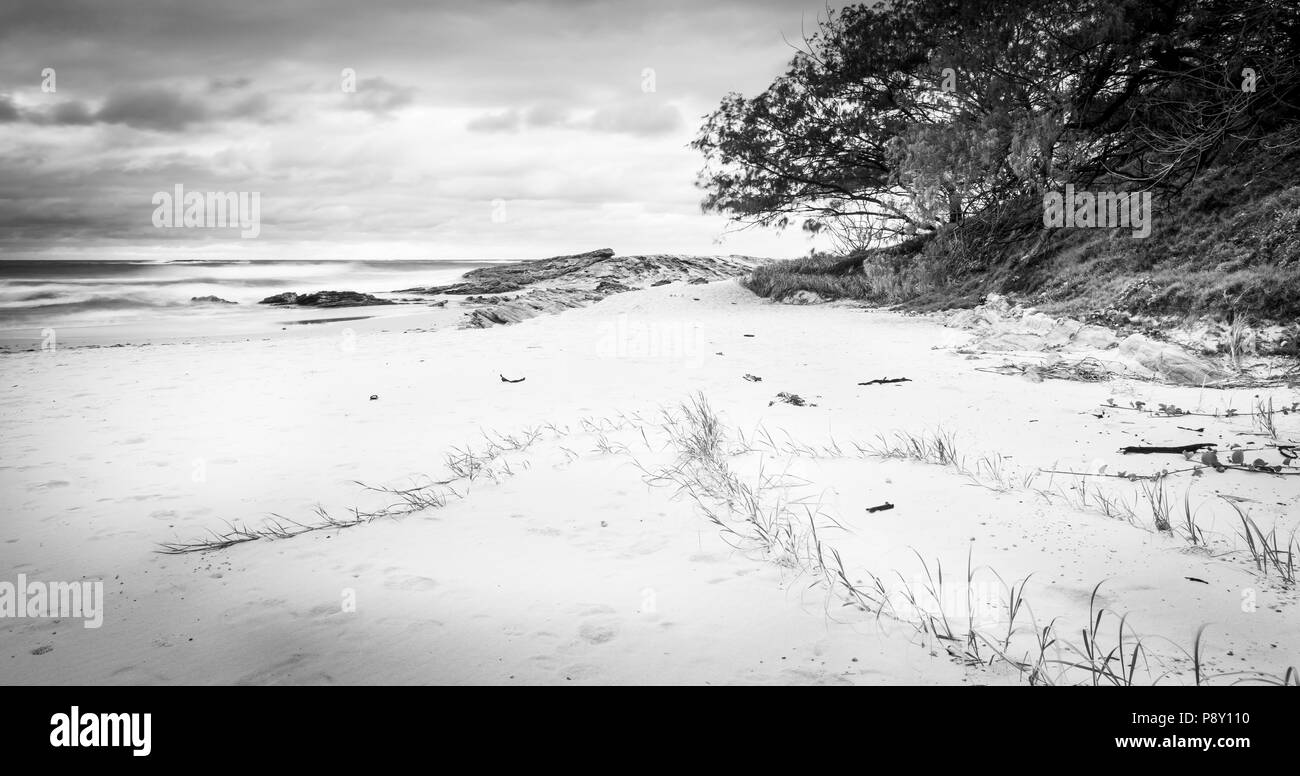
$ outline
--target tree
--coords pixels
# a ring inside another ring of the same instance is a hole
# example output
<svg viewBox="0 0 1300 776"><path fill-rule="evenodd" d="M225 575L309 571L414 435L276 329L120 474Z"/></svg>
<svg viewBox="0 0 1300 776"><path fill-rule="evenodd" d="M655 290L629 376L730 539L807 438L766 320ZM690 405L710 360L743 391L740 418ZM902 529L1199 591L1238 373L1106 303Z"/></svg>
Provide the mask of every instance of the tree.
<svg viewBox="0 0 1300 776"><path fill-rule="evenodd" d="M1294 53L1300 32L1300 6L1284 0L1240 4L1219 0L1080 0L1067 5L1021 0L902 0L892 4L856 5L829 14L795 54L786 72L755 98L730 93L705 121L692 145L706 157L698 183L706 191L703 207L741 222L783 228L796 221L813 233L825 229L882 241L959 222L972 213L987 214L1010 199L1064 184L1125 183L1147 187L1181 187L1226 147L1251 142L1272 128L1296 119L1299 92ZM1259 74L1254 92L1241 89L1246 67Z"/></svg>

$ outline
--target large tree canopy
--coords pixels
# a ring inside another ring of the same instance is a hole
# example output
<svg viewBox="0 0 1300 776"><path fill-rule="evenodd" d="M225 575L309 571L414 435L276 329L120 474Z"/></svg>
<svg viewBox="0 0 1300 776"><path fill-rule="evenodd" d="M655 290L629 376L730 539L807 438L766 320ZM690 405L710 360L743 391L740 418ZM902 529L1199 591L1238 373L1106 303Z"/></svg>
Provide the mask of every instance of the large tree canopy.
<svg viewBox="0 0 1300 776"><path fill-rule="evenodd" d="M1300 4L1287 0L1242 3L1225 0L1078 0L1068 4L1021 0L902 0L849 7L830 13L792 59L786 72L755 98L730 93L704 123L693 145L706 156L698 184L706 191L703 207L743 222L784 227L795 221L811 231L848 224L879 240L959 221L1013 198L1070 182L1080 185L1102 183L1149 189L1181 188L1223 150L1256 140L1300 114L1300 83L1295 56L1300 40Z"/></svg>

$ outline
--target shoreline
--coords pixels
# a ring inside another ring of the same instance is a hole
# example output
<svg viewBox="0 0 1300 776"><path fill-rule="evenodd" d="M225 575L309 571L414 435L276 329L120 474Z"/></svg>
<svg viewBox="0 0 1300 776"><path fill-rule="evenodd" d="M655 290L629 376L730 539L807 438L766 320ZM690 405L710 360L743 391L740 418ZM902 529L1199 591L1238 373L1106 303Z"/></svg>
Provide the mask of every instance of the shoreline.
<svg viewBox="0 0 1300 776"><path fill-rule="evenodd" d="M468 267L448 285L370 292L377 296L377 304L322 307L266 303L272 298L295 292L281 290L239 307L196 303L170 308L175 313L122 323L85 323L52 321L45 327L0 326L0 353L49 350L52 331L55 347L136 347L159 344L186 345L209 341L262 340L300 336L351 336L401 328L424 331L459 326L484 327L591 304L612 294L668 282L713 280L731 276L768 260L745 257L654 255L617 256L609 249L585 254L519 261L450 261ZM480 289L498 293L459 292L457 287L470 286L466 278L481 277L480 284L504 273L512 278L510 290L503 294L499 285Z"/></svg>

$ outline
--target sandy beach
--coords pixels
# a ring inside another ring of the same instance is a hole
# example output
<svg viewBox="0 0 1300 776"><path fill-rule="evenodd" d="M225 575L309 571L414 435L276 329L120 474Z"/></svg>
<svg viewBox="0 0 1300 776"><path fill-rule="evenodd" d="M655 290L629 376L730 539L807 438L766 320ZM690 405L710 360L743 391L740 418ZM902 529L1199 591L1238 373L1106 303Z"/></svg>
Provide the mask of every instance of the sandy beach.
<svg viewBox="0 0 1300 776"><path fill-rule="evenodd" d="M1194 683L1193 646L1201 626L1200 671L1217 683L1279 679L1300 660L1295 587L1247 550L1235 504L1284 546L1300 525L1298 478L1226 469L1163 478L1175 524L1189 505L1200 540L1155 527L1149 481L1042 473L1146 474L1188 466L1183 456L1119 455L1120 446L1256 440L1249 411L1257 394L1289 406L1295 390L1180 387L1142 379L1036 381L984 371L1007 356L964 348L972 334L935 316L904 316L848 303L784 305L757 298L731 279L702 284L674 283L616 294L589 306L486 329L324 323L298 336L8 353L3 358L0 567L31 578L104 581L103 627L33 618L0 621L0 673L5 683L439 683L946 684L1091 683L1097 674L1077 666L1085 637L1126 656L1117 671L1137 683ZM713 458L690 454L688 409L703 400L718 418ZM953 462L911 460L895 435L953 441ZM258 539L207 552L165 552L231 532L232 526ZM410 511L392 491L421 488L428 508ZM1146 410L1164 402L1207 416L1159 417ZM1054 622L1059 643L1043 651L1034 634ZM1296 414L1277 415L1282 438L1300 434ZM1127 515L1102 508L1101 492L1132 506ZM260 536L267 524L297 536Z"/></svg>

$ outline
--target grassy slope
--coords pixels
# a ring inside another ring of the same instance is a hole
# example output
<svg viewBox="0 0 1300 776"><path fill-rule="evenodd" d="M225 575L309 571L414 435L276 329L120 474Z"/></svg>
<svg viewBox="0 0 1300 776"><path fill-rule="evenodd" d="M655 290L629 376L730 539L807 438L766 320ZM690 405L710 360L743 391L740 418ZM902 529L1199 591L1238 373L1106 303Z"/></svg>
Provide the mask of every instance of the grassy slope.
<svg viewBox="0 0 1300 776"><path fill-rule="evenodd" d="M1256 319L1287 323L1300 318L1300 146L1286 147L1284 138L1270 140L1273 150L1256 149L1234 163L1207 172L1170 203L1155 203L1156 217L1150 238L1136 240L1124 229L1058 229L1045 232L1033 223L1041 218L1040 200L1016 203L1017 223L1032 227L1012 236L1003 226L983 240L988 227L974 219L951 231L848 257L817 257L767 265L754 271L746 285L758 295L778 299L803 288L831 298L852 298L919 309L971 306L990 292L1008 293L1049 312L1083 317L1112 310L1145 314L1225 317L1244 313Z"/></svg>

